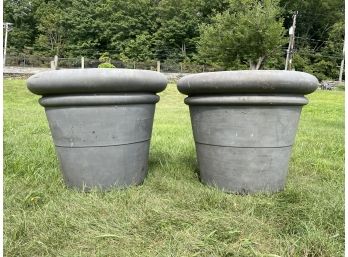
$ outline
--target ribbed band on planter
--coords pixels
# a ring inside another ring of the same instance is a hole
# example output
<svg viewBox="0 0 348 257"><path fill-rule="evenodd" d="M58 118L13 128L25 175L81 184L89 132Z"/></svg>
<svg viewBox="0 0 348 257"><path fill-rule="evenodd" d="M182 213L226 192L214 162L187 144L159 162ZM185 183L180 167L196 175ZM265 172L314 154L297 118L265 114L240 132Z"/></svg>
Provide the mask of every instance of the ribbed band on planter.
<svg viewBox="0 0 348 257"><path fill-rule="evenodd" d="M233 95L225 96L227 95L212 96L205 95L203 96L196 96L188 97L184 100L185 104L190 105L305 105L309 102L304 96L292 95L265 96L263 95Z"/></svg>
<svg viewBox="0 0 348 257"><path fill-rule="evenodd" d="M189 105L201 181L206 184L217 187L224 191L238 193L273 192L282 190L285 184L290 156L295 137L302 106L309 102L303 95L314 91L318 85L317 78L307 73L287 71L228 71L196 74L185 76L177 82L179 91L190 96L185 99L185 103Z"/></svg>
<svg viewBox="0 0 348 257"><path fill-rule="evenodd" d="M40 104L45 107L71 106L87 106L94 105L92 106L103 105L120 105L143 104L156 104L159 100L159 96L152 94L111 94L105 95L97 94L99 95L68 95L56 96L42 97L39 101Z"/></svg>
<svg viewBox="0 0 348 257"><path fill-rule="evenodd" d="M160 100L156 93L165 89L167 82L165 76L159 73L150 71L121 69L76 69L74 70L62 70L39 73L29 78L27 82L29 90L34 93L44 95L39 101L45 109L64 179L68 186L87 190L93 187L108 189L114 186L120 188L142 183L147 173L149 149L155 108L155 104Z"/></svg>

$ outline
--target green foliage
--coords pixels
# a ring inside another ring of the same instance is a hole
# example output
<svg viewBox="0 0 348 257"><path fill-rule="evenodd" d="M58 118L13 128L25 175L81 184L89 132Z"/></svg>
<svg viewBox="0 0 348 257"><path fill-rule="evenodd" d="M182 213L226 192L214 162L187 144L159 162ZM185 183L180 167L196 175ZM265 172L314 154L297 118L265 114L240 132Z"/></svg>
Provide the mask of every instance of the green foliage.
<svg viewBox="0 0 348 257"><path fill-rule="evenodd" d="M113 64L109 63L102 63L98 65L98 68L116 68Z"/></svg>
<svg viewBox="0 0 348 257"><path fill-rule="evenodd" d="M4 22L8 22L13 23L13 27L8 36L8 46L13 47L16 49L21 50L26 46L30 46L34 44L35 38L37 33L36 22L34 15L38 6L37 1L23 0L20 1L16 0L6 0L3 2L4 12Z"/></svg>
<svg viewBox="0 0 348 257"><path fill-rule="evenodd" d="M13 23L13 29L8 36L8 53L25 53L26 49L31 49L30 55L39 55L52 58L56 54L62 57L73 57L82 56L97 60L103 52L110 52L110 58L123 60L128 63L154 61L183 63L187 62L199 65L207 64L224 69L246 69L251 68L274 69L284 69L285 51L289 36L282 33L291 26L293 11L300 11L297 18L294 69L308 71L322 78L337 79L342 52L344 15L344 0L263 0L207 0L99 0L94 1L82 0L63 0L59 1L37 0L4 0L4 21Z"/></svg>
<svg viewBox="0 0 348 257"><path fill-rule="evenodd" d="M111 59L108 52L105 52L100 56L99 61L102 63L98 65L98 68L114 68L116 67L112 64L111 63Z"/></svg>
<svg viewBox="0 0 348 257"><path fill-rule="evenodd" d="M203 59L214 62L221 63L230 68L239 68L248 66L252 69L259 69L266 60L272 57L277 53L281 52L281 48L285 41L283 36L284 30L280 16L280 9L277 1L271 0L266 0L262 2L255 0L242 0L240 1L231 1L229 9L221 14L216 15L213 19L212 24L205 24L201 26L201 37L198 46L198 53Z"/></svg>
<svg viewBox="0 0 348 257"><path fill-rule="evenodd" d="M311 39L305 43L313 47L319 47L322 42L315 40L327 40L330 29L336 22L340 21L344 21L344 1L340 0L305 0L307 1L299 0L281 0L281 6L284 6L284 17L286 17L285 24L287 29L291 26L292 22L292 15L295 10L299 12L296 25L296 35L299 35L303 38L297 40L301 42L307 39L305 38Z"/></svg>
<svg viewBox="0 0 348 257"><path fill-rule="evenodd" d="M338 21L330 28L328 40L324 43L326 44L321 48L321 51L316 51L312 49L308 46L300 47L298 51L295 53L293 63L296 70L308 72L313 74L318 77L319 80L338 79L339 75L339 66L343 57L342 52L344 36L344 24L342 21Z"/></svg>
<svg viewBox="0 0 348 257"><path fill-rule="evenodd" d="M100 62L105 63L110 63L111 61L111 60L110 56L108 52L104 52L104 54L103 52L99 59Z"/></svg>
<svg viewBox="0 0 348 257"><path fill-rule="evenodd" d="M148 33L153 34L156 29L156 24L154 23L155 17L155 2L148 0L128 0L126 1L108 1L98 9L99 13L103 15L103 19L100 25L100 33L99 31L100 42L103 46L113 50L118 54L124 51L130 41L136 39L139 35Z"/></svg>
<svg viewBox="0 0 348 257"><path fill-rule="evenodd" d="M121 54L124 57L120 60L128 60L130 59L136 61L145 61L150 60L154 58L153 47L152 37L148 34L147 33L143 34L137 35L135 39L130 39Z"/></svg>
<svg viewBox="0 0 348 257"><path fill-rule="evenodd" d="M338 79L339 75L339 69L336 67L339 67L343 58L342 51L344 39L344 21L337 21L331 28L328 34L328 39L325 46L323 47L321 52L322 56L321 60L318 62L325 62L325 66L322 72L329 78Z"/></svg>
<svg viewBox="0 0 348 257"><path fill-rule="evenodd" d="M66 32L69 36L66 40L66 55L71 57L80 56L84 56L97 59L100 55L100 53L105 52L106 48L103 44L111 39L104 39L102 32L106 28L102 27L106 18L103 14L102 3L100 0L95 1L81 0L72 0L70 5L66 5L64 18L66 26Z"/></svg>
<svg viewBox="0 0 348 257"><path fill-rule="evenodd" d="M39 51L46 52L50 54L51 56L54 55L62 56L64 52L65 43L67 36L65 28L64 19L65 12L61 2L50 1L43 3L39 6L35 15L38 22L38 30L39 34L36 40L36 45Z"/></svg>

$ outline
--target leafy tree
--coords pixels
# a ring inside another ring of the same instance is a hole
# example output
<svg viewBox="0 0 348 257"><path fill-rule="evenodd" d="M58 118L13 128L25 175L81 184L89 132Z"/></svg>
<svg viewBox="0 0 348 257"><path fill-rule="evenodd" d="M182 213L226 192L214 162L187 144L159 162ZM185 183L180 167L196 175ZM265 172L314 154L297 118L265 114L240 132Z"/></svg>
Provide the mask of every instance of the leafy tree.
<svg viewBox="0 0 348 257"><path fill-rule="evenodd" d="M191 49L196 45L191 40L199 35L198 28L198 21L195 12L198 9L191 3L196 1L178 0L179 1L162 0L156 9L157 14L156 20L158 27L154 35L154 39L157 59L161 60L170 59L177 62L183 59L187 53L186 49Z"/></svg>
<svg viewBox="0 0 348 257"><path fill-rule="evenodd" d="M37 27L39 34L36 40L36 45L40 51L48 53L51 55L57 55L61 56L64 51L65 43L67 36L65 28L65 20L63 6L62 6L64 1L50 1L48 2L43 2L38 8L35 15L38 21L38 25Z"/></svg>
<svg viewBox="0 0 348 257"><path fill-rule="evenodd" d="M156 8L157 15L156 20L158 27L154 35L156 53L156 58L160 60L170 59L171 61L178 62L188 58L192 59L196 51L197 42L200 35L199 26L204 22L210 23L211 16L223 10L228 4L227 0L213 0L209 1L203 0L179 0L175 1L169 0L161 0Z"/></svg>
<svg viewBox="0 0 348 257"><path fill-rule="evenodd" d="M154 5L153 1L149 0L105 0L105 4L102 5L98 11L98 16L103 15L103 17L98 19L103 21L100 24L100 30L99 36L101 47L104 47L108 49L112 49L115 54L121 53L127 46L131 39L135 40L138 35L145 34L153 34L155 30L154 19L155 21Z"/></svg>
<svg viewBox="0 0 348 257"><path fill-rule="evenodd" d="M109 58L131 61L141 61L160 60L180 69L180 65L209 64L218 69L250 69L284 69L285 50L288 37L284 33L284 27L288 29L292 23L292 15L294 11L300 11L297 17L295 53L293 61L295 69L310 72L322 79L332 79L338 77L343 41L344 1L338 0L195 0L99 0L92 1L83 0L4 0L4 21L14 23L8 39L9 52L27 56L31 54L49 56L57 54L61 57L76 57L80 55L95 59L105 52L109 52ZM199 71L204 66L197 65Z"/></svg>
<svg viewBox="0 0 348 257"><path fill-rule="evenodd" d="M293 56L293 67L295 70L308 72L313 74L313 69L312 62L314 61L315 57L315 56L308 45L297 50Z"/></svg>
<svg viewBox="0 0 348 257"><path fill-rule="evenodd" d="M20 51L26 46L32 46L35 40L37 32L36 26L37 22L34 16L35 11L38 5L38 1L22 0L5 0L3 4L4 10L4 22L8 22L13 23L13 27L9 35L8 40L8 46L16 49Z"/></svg>
<svg viewBox="0 0 348 257"><path fill-rule="evenodd" d="M329 35L327 41L324 41L325 45L323 46L320 51L310 47L310 44L304 45L306 46L300 48L294 55L293 63L296 70L303 71L314 74L319 80L338 79L339 73L339 66L341 61L343 57L342 52L344 37L344 21L337 21L331 28L328 34Z"/></svg>
<svg viewBox="0 0 348 257"><path fill-rule="evenodd" d="M137 61L143 61L150 60L154 58L153 49L153 45L152 38L148 33L144 33L139 35L134 39L129 40L122 53L123 58L125 59L129 59Z"/></svg>
<svg viewBox="0 0 348 257"><path fill-rule="evenodd" d="M328 33L328 39L325 46L323 48L321 52L322 52L324 60L330 64L326 66L326 72L327 76L331 78L338 79L339 75L339 68L341 61L344 57L343 55L342 57L342 52L344 40L344 21L340 20L334 24L330 29Z"/></svg>
<svg viewBox="0 0 348 257"><path fill-rule="evenodd" d="M285 17L285 27L288 28L292 25L292 15L294 11L298 11L296 27L296 34L303 38L311 39L305 43L307 45L311 45L311 47L319 48L324 45L322 41L325 41L328 37L331 27L338 21L344 21L344 1L340 0L307 0L305 1L301 0L281 0L280 4L284 9L283 17Z"/></svg>
<svg viewBox="0 0 348 257"><path fill-rule="evenodd" d="M277 53L281 52L284 42L284 29L282 25L283 20L280 16L280 9L277 1L271 0L266 0L261 2L256 0L240 0L238 1L231 1L229 9L221 14L216 15L213 19L211 24L205 24L201 26L201 36L198 45L198 53L203 59L214 62L221 63L227 67L232 68L239 68L248 65L250 69L259 69L265 61Z"/></svg>
<svg viewBox="0 0 348 257"><path fill-rule="evenodd" d="M111 63L111 59L108 52L103 53L100 57L99 60L102 63L98 65L98 68L114 68L116 67L112 64Z"/></svg>
<svg viewBox="0 0 348 257"><path fill-rule="evenodd" d="M81 55L96 58L103 52L107 50L101 41L103 40L101 36L102 32L102 25L103 21L108 16L103 16L102 1L98 0L94 1L82 0L71 0L71 5L66 7L64 17L65 21L65 29L68 36L65 40L66 44L65 53L68 56L75 57Z"/></svg>

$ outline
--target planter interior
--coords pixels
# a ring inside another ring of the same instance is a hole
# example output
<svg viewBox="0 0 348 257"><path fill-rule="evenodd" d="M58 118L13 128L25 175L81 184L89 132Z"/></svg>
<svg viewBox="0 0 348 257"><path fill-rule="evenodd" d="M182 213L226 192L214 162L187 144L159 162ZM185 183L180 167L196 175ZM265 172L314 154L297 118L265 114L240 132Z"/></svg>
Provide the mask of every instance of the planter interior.
<svg viewBox="0 0 348 257"><path fill-rule="evenodd" d="M142 183L147 174L149 150L155 106L159 99L156 93L165 89L167 82L165 76L156 72L140 70L116 69L75 69L44 72L30 77L27 82L30 92L44 96L38 101L44 107L55 146L64 180L67 186L87 190L96 187L106 190L112 187L122 188Z"/></svg>
<svg viewBox="0 0 348 257"><path fill-rule="evenodd" d="M184 77L177 83L179 91L188 95L184 102L189 105L201 182L216 187L226 192L239 193L276 192L284 189L289 161L300 117L302 106L309 102L303 95L313 92L318 87L318 82L315 77L306 73L287 71L229 71L197 74Z"/></svg>

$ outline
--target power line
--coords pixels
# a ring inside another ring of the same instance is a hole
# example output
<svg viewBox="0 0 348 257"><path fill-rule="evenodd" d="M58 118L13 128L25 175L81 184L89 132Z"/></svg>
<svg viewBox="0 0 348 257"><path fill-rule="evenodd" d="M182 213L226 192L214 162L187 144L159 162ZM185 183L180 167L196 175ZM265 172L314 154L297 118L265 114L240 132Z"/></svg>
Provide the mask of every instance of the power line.
<svg viewBox="0 0 348 257"><path fill-rule="evenodd" d="M328 42L332 42L337 43L341 41L322 40L314 39L313 39L306 37L295 36L297 37L295 38L309 40L309 41L322 42L326 43ZM343 38L342 41L343 43Z"/></svg>

